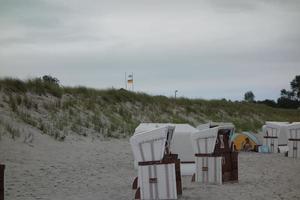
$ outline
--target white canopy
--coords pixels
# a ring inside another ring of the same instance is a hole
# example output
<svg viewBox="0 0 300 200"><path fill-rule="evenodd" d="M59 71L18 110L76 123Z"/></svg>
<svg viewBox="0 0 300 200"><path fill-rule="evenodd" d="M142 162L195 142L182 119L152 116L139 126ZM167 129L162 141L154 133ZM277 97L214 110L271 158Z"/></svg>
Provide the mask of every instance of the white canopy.
<svg viewBox="0 0 300 200"><path fill-rule="evenodd" d="M136 134L143 131L148 131L156 128L170 126L174 126L175 128L172 139L170 148L172 153L177 154L181 162L187 162L194 161L194 154L190 138L191 133L197 132L198 130L192 126L188 124L182 124L162 123L141 123L135 130L135 134Z"/></svg>
<svg viewBox="0 0 300 200"><path fill-rule="evenodd" d="M230 124L225 124L225 125L212 128L204 129L200 130L197 132L192 134L191 136L191 140L193 147L194 153L198 153L207 154L213 153L215 149L216 139L218 135L219 130L229 129L231 133L232 133L234 129L234 126Z"/></svg>
<svg viewBox="0 0 300 200"><path fill-rule="evenodd" d="M290 124L300 124L300 122L293 122Z"/></svg>
<svg viewBox="0 0 300 200"><path fill-rule="evenodd" d="M291 138L296 139L300 139L300 123L293 123L284 127L283 128L286 134L287 134L287 138L289 139Z"/></svg>
<svg viewBox="0 0 300 200"><path fill-rule="evenodd" d="M262 127L264 136L277 136L278 138L278 144L281 145L287 145L288 141L288 133L286 127L290 125L288 122L267 122L265 123L267 124Z"/></svg>
<svg viewBox="0 0 300 200"><path fill-rule="evenodd" d="M191 134L191 140L194 152L194 153L198 153L209 154L214 152L216 142L217 134L218 136L219 127L214 127L216 128L211 128L200 130L198 132Z"/></svg>
<svg viewBox="0 0 300 200"><path fill-rule="evenodd" d="M201 124L197 126L198 131L199 130L202 130L210 128L211 124L209 123L204 123L206 124Z"/></svg>
<svg viewBox="0 0 300 200"><path fill-rule="evenodd" d="M147 161L162 160L165 152L166 144L168 138L173 138L169 136L168 135L170 131L168 130L174 130L174 127L164 126L166 127L158 128L154 129L150 131L142 132L135 134L130 138L130 142L134 156L134 158L136 162Z"/></svg>

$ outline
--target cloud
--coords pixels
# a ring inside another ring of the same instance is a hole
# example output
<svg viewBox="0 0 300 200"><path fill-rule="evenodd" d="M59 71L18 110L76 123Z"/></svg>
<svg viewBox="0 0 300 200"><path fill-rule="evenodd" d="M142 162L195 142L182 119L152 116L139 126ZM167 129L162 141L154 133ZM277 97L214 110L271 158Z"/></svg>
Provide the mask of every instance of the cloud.
<svg viewBox="0 0 300 200"><path fill-rule="evenodd" d="M225 1L212 0L208 1L100 1L90 0L86 1L74 0L63 1L57 0L30 0L26 1L2 0L0 4L0 68L1 76L16 76L23 78L51 73L59 77L63 83L70 85L85 85L100 88L113 86L118 87L123 87L123 77L125 71L136 73L137 89L155 94L161 94L172 95L174 88L179 89L182 95L192 97L215 98L242 98L243 93L248 90L258 91L258 98L276 98L283 87L287 87L293 76L300 73L300 28L297 24L300 18L300 3L296 1L242 1L235 0Z"/></svg>

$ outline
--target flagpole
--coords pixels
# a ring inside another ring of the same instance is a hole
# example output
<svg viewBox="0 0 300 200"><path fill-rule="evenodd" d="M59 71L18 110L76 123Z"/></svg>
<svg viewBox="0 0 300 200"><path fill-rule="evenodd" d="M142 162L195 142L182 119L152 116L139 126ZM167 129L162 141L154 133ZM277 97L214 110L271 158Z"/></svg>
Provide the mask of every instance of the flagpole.
<svg viewBox="0 0 300 200"><path fill-rule="evenodd" d="M125 71L125 88L127 91L127 75Z"/></svg>
<svg viewBox="0 0 300 200"><path fill-rule="evenodd" d="M133 75L133 71L132 73L132 91L134 91L134 84Z"/></svg>

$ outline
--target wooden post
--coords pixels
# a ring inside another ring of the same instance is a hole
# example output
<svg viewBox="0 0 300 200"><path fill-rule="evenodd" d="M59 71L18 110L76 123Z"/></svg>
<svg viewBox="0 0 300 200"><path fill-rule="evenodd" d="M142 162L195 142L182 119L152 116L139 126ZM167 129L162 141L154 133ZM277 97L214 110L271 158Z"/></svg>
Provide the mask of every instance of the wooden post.
<svg viewBox="0 0 300 200"><path fill-rule="evenodd" d="M0 163L0 200L4 200L4 173L5 165L1 165Z"/></svg>

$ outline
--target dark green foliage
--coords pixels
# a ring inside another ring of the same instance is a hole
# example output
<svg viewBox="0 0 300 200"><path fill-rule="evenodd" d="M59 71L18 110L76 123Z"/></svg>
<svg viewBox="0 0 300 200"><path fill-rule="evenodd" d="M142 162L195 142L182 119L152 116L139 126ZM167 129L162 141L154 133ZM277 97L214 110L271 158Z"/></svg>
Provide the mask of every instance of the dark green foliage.
<svg viewBox="0 0 300 200"><path fill-rule="evenodd" d="M59 80L56 78L49 75L44 75L42 78L44 82L55 85L59 85Z"/></svg>
<svg viewBox="0 0 300 200"><path fill-rule="evenodd" d="M29 99L27 95L24 95L23 102L25 106L27 109L31 109L32 105L32 101Z"/></svg>
<svg viewBox="0 0 300 200"><path fill-rule="evenodd" d="M10 78L3 78L5 79L1 79L0 82L1 88L7 91L12 92L18 92L25 93L27 90L26 84L25 82L18 79Z"/></svg>
<svg viewBox="0 0 300 200"><path fill-rule="evenodd" d="M38 104L36 103L34 103L34 108L37 112L38 110Z"/></svg>
<svg viewBox="0 0 300 200"><path fill-rule="evenodd" d="M17 95L16 98L17 105L20 106L22 102L22 97L19 95Z"/></svg>
<svg viewBox="0 0 300 200"><path fill-rule="evenodd" d="M63 89L57 84L53 82L49 81L44 81L44 80L40 78L30 79L26 81L22 81L18 79L9 78L5 78L0 80L0 84L3 89L10 92L23 93L29 92L34 93L40 95L45 95L48 93L56 97L61 97L63 93Z"/></svg>
<svg viewBox="0 0 300 200"><path fill-rule="evenodd" d="M87 99L85 102L85 108L88 110L95 110L96 106L96 104L94 100L95 99Z"/></svg>
<svg viewBox="0 0 300 200"><path fill-rule="evenodd" d="M64 101L63 101L62 105L62 109L66 110L69 109L70 109L75 106L77 102L76 101L75 99L69 99Z"/></svg>
<svg viewBox="0 0 300 200"><path fill-rule="evenodd" d="M275 107L275 108L280 106L273 100L267 99L266 100L260 101L256 101L256 103L260 104L264 104L271 107Z"/></svg>
<svg viewBox="0 0 300 200"><path fill-rule="evenodd" d="M248 102L254 102L255 96L252 91L249 91L245 93L244 96L244 100Z"/></svg>
<svg viewBox="0 0 300 200"><path fill-rule="evenodd" d="M293 91L287 91L286 89L282 89L281 92L281 98L291 99L291 101L294 97L294 95Z"/></svg>
<svg viewBox="0 0 300 200"><path fill-rule="evenodd" d="M81 95L85 97L87 97L92 93L91 90L93 89L88 89L88 88L83 86L80 86L76 87L64 87L64 92L68 94L77 95Z"/></svg>
<svg viewBox="0 0 300 200"><path fill-rule="evenodd" d="M291 90L289 91L283 88L281 91L281 97L277 100L278 104L279 107L286 108L300 108L300 75L298 75L290 82Z"/></svg>
<svg viewBox="0 0 300 200"><path fill-rule="evenodd" d="M292 92L294 93L295 99L296 97L299 101L300 99L300 75L299 75L295 76L295 77L290 84Z"/></svg>
<svg viewBox="0 0 300 200"><path fill-rule="evenodd" d="M15 112L17 111L17 104L15 99L13 95L10 94L9 97L9 105L12 111Z"/></svg>
<svg viewBox="0 0 300 200"><path fill-rule="evenodd" d="M298 100L293 100L288 98L280 97L277 101L278 106L282 108L296 108L300 107L300 101Z"/></svg>

